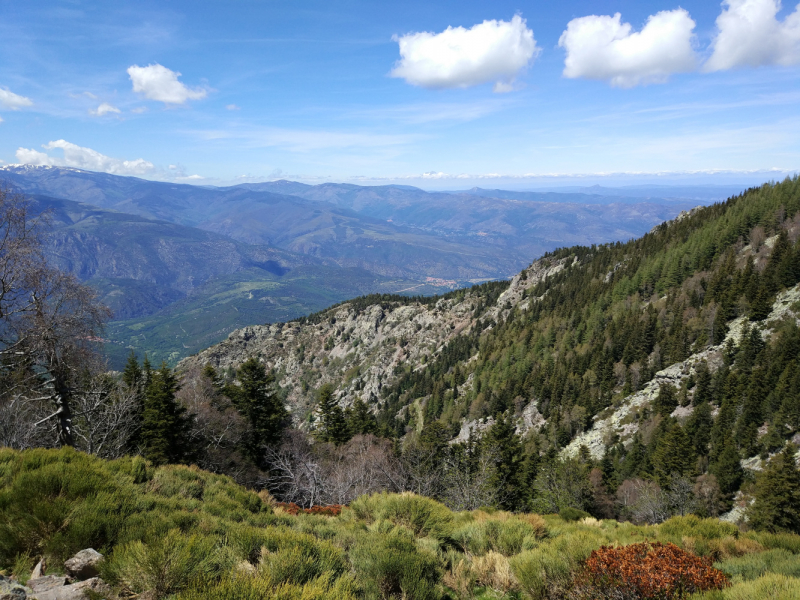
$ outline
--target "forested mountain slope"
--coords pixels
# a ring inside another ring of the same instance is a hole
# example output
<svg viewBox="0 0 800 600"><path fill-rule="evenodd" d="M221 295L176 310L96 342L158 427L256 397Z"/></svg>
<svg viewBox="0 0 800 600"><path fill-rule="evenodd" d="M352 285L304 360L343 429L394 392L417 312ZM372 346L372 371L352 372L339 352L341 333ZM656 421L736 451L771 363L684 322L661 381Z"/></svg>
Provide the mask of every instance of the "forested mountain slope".
<svg viewBox="0 0 800 600"><path fill-rule="evenodd" d="M387 430L401 435L435 425L454 438L466 422L511 418L527 434L525 451L533 462L554 455L618 407L639 400L625 423L594 444L609 486L644 475L665 485L679 477L714 474L724 497L730 500L743 481L740 459L776 451L800 430L800 346L795 286L800 280L800 181L795 179L750 190L723 203L693 210L631 242L563 249L544 256L513 279L506 291L500 284L456 292L439 299L364 298L287 325L245 329L183 364L232 367L248 356L256 356L275 369L298 419L306 418L321 383L334 383L339 401L346 406L358 399L368 402ZM670 377L663 370L695 356L684 376ZM643 400L639 390L651 390Z"/></svg>

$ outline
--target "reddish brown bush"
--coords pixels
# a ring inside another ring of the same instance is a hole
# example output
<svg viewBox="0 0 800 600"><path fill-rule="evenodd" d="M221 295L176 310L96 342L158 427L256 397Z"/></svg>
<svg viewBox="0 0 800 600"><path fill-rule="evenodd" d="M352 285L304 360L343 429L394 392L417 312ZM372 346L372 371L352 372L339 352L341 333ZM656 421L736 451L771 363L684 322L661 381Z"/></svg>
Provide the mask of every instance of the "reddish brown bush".
<svg viewBox="0 0 800 600"><path fill-rule="evenodd" d="M306 514L313 514L329 516L337 516L341 513L343 506L341 505L332 505L322 506L316 505L307 509L303 509L295 503L288 503L280 502L275 504L275 506L280 508L287 513L291 515L296 515L302 512Z"/></svg>
<svg viewBox="0 0 800 600"><path fill-rule="evenodd" d="M683 550L673 544L643 542L621 547L604 546L594 551L586 561L576 587L579 596L589 598L635 598L665 600L683 599L696 592L727 587L729 583L727 576L711 566L711 562Z"/></svg>

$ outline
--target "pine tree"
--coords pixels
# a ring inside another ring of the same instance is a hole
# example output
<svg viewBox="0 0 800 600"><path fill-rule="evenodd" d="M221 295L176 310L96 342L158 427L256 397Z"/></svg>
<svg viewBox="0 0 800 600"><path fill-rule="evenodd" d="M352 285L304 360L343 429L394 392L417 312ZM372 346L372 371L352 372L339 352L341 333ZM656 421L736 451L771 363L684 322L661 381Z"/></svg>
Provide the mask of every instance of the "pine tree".
<svg viewBox="0 0 800 600"><path fill-rule="evenodd" d="M225 385L224 392L233 402L237 409L248 421L250 429L245 439L245 449L252 460L261 468L265 468L264 449L279 442L288 421L289 414L275 390L275 379L256 358L252 357L243 363L236 371L236 378L238 385Z"/></svg>
<svg viewBox="0 0 800 600"><path fill-rule="evenodd" d="M346 418L350 436L369 434L377 434L378 426L376 418L370 411L368 405L359 397L346 412Z"/></svg>
<svg viewBox="0 0 800 600"><path fill-rule="evenodd" d="M122 380L129 389L138 389L143 382L144 376L143 371L138 362L136 355L132 349L127 360L127 362L122 374Z"/></svg>
<svg viewBox="0 0 800 600"><path fill-rule="evenodd" d="M702 361L696 368L696 381L694 391L693 399L692 403L696 406L704 402L709 402L712 400L711 395L711 388L712 378L706 361Z"/></svg>
<svg viewBox="0 0 800 600"><path fill-rule="evenodd" d="M726 499L730 499L739 487L743 477L743 470L740 463L740 456L735 446L729 438L724 445L717 459L710 467L710 472L715 475L719 484L721 492Z"/></svg>
<svg viewBox="0 0 800 600"><path fill-rule="evenodd" d="M796 460L797 446L788 443L782 452L775 456L757 477L754 494L755 500L748 512L750 524L756 529L762 529L774 532L785 532L800 533L800 483L800 472Z"/></svg>
<svg viewBox="0 0 800 600"><path fill-rule="evenodd" d="M334 387L330 384L325 384L319 389L318 396L318 404L321 420L321 425L318 429L317 436L323 441L330 442L338 445L346 442L349 438L349 433L343 410L333 396Z"/></svg>
<svg viewBox="0 0 800 600"><path fill-rule="evenodd" d="M670 415L678 405L678 401L674 386L667 384L661 384L660 386L658 395L653 404L654 410L659 414L666 417Z"/></svg>
<svg viewBox="0 0 800 600"><path fill-rule="evenodd" d="M182 462L190 454L186 438L190 421L187 417L185 408L177 402L175 395L179 388L178 380L166 363L162 363L161 369L150 372L145 390L143 419L140 437L143 455L157 465Z"/></svg>
<svg viewBox="0 0 800 600"><path fill-rule="evenodd" d="M655 476L662 487L668 485L676 477L680 477L690 472L695 460L691 442L683 428L676 421L659 439L652 459Z"/></svg>
<svg viewBox="0 0 800 600"><path fill-rule="evenodd" d="M507 510L518 510L524 507L524 492L521 485L524 465L524 456L520 439L516 433L512 417L497 415L496 420L483 439L483 452L490 452L494 459L495 472L492 479L492 484L500 490L498 495L501 507Z"/></svg>
<svg viewBox="0 0 800 600"><path fill-rule="evenodd" d="M704 401L695 407L693 412L686 423L686 432L692 444L695 454L699 456L706 456L709 452L709 446L713 424L712 410L708 402Z"/></svg>

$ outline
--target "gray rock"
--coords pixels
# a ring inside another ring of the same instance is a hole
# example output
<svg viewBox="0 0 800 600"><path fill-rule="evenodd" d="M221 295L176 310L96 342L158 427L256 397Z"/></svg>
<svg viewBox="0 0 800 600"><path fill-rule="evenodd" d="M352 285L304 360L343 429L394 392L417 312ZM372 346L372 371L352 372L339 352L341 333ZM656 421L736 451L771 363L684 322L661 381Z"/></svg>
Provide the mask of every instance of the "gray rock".
<svg viewBox="0 0 800 600"><path fill-rule="evenodd" d="M27 586L36 594L47 591L67 585L68 579L64 576L51 575L31 579L27 582Z"/></svg>
<svg viewBox="0 0 800 600"><path fill-rule="evenodd" d="M36 579L44 576L46 572L46 563L43 557L35 566L29 579Z"/></svg>
<svg viewBox="0 0 800 600"><path fill-rule="evenodd" d="M32 591L28 588L9 578L0 575L0 600L25 600Z"/></svg>
<svg viewBox="0 0 800 600"><path fill-rule="evenodd" d="M103 559L103 555L91 548L82 550L64 563L65 570L72 579L84 580L95 577L99 574L99 564Z"/></svg>
<svg viewBox="0 0 800 600"><path fill-rule="evenodd" d="M99 578L92 578L85 581L81 581L73 584L53 588L46 591L36 593L35 600L85 600L87 591L90 590L98 594L109 595L111 591L109 586Z"/></svg>

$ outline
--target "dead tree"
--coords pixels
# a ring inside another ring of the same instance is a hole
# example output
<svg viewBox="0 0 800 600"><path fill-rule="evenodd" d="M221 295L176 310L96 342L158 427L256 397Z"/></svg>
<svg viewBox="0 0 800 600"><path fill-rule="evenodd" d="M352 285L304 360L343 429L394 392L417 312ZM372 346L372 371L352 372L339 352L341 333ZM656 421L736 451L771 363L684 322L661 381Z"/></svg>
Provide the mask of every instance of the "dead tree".
<svg viewBox="0 0 800 600"><path fill-rule="evenodd" d="M77 281L75 277L48 265L43 250L44 228L47 224L47 215L32 215L30 200L5 188L0 190L0 404L21 403L50 407L50 412L29 426L34 428L54 424L55 444L73 446L75 442L72 402L87 372L95 369L98 362L98 340L104 324L110 316L110 311L99 303L93 290ZM31 408L30 412L37 413L39 409Z"/></svg>

